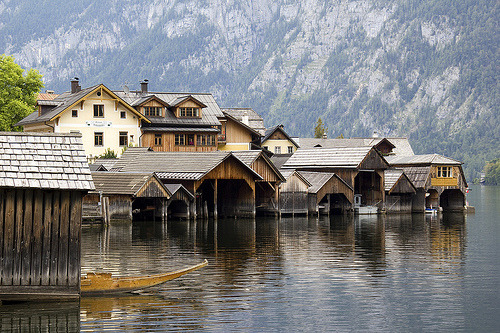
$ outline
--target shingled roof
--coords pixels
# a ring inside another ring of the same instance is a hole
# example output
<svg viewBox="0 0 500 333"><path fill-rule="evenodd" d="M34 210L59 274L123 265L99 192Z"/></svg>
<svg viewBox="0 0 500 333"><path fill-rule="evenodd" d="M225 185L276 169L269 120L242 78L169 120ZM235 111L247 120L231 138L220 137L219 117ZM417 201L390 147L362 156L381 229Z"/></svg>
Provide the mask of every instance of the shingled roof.
<svg viewBox="0 0 500 333"><path fill-rule="evenodd" d="M92 176L95 185L96 191L99 191L106 195L117 194L137 195L137 194L147 183L149 179L153 177L157 179L157 184L162 187L168 199L172 194L153 173L133 173L121 172L117 173L103 172L92 172Z"/></svg>
<svg viewBox="0 0 500 333"><path fill-rule="evenodd" d="M23 188L87 190L93 190L94 186L82 143L81 134L47 133L0 132L0 187Z"/></svg>
<svg viewBox="0 0 500 333"><path fill-rule="evenodd" d="M314 168L335 167L340 168L355 168L360 165L372 148L368 146L367 147L345 148L331 148L299 149L285 162L282 168L299 168L303 167Z"/></svg>
<svg viewBox="0 0 500 333"><path fill-rule="evenodd" d="M151 151L146 148L136 148L132 147L127 149L120 159L115 165L114 170L128 172L155 172L160 179L175 179L198 180L211 171L228 158L234 158L258 178L263 178L239 159L233 156L231 152L220 151L208 152L157 152Z"/></svg>
<svg viewBox="0 0 500 333"><path fill-rule="evenodd" d="M461 162L438 154L428 154L426 155L400 156L387 156L386 159L390 165L430 165L434 164L455 165L461 165Z"/></svg>
<svg viewBox="0 0 500 333"><path fill-rule="evenodd" d="M398 156L406 156L415 155L407 138L393 138L389 137L387 138L337 138L333 139L317 138L297 138L296 141L300 146L300 147L305 149L318 148L352 148L366 146L376 146L380 143L385 140L394 147L391 153Z"/></svg>
<svg viewBox="0 0 500 333"><path fill-rule="evenodd" d="M311 185L308 189L309 193L317 193L331 178L336 177L349 188L352 190L352 187L350 186L343 180L334 173L326 172L314 172L298 171Z"/></svg>

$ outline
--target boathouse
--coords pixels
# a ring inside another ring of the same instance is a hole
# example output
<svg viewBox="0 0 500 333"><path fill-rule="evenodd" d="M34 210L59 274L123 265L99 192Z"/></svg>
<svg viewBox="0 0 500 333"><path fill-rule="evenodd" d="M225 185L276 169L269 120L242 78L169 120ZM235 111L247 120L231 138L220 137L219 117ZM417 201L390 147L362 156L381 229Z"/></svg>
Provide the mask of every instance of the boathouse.
<svg viewBox="0 0 500 333"><path fill-rule="evenodd" d="M0 301L18 301L52 299L78 299L80 294L80 242L82 211L82 197L90 190L95 190L87 162L80 134L16 133L0 132L0 231Z"/></svg>
<svg viewBox="0 0 500 333"><path fill-rule="evenodd" d="M403 171L402 169L389 169L384 171L384 183L386 198L385 207L385 211L389 213L412 213L412 204L413 198L417 191L413 184Z"/></svg>
<svg viewBox="0 0 500 333"><path fill-rule="evenodd" d="M467 187L467 183L463 171L461 162L438 154L428 154L426 155L400 156L388 156L387 160L392 167L401 168L411 181L417 190L417 192L413 199L412 210L420 213L426 209L435 209L440 208L446 211L464 211L465 207L465 195Z"/></svg>
<svg viewBox="0 0 500 333"><path fill-rule="evenodd" d="M298 171L311 185L308 189L308 210L309 214L319 214L344 213L351 210L351 204L354 198L354 190L347 183L334 173L324 172Z"/></svg>
<svg viewBox="0 0 500 333"><path fill-rule="evenodd" d="M262 180L256 180L255 196L256 198L256 212L263 214L278 214L279 210L278 202L279 200L279 185L286 180L285 179L266 154L260 150L255 150L251 151L235 151L233 154L262 177Z"/></svg>
<svg viewBox="0 0 500 333"><path fill-rule="evenodd" d="M161 218L166 214L166 210L168 199L172 196L169 191L158 178L154 173L103 172L92 172L92 177L94 181L95 189L84 197L84 219L91 219L99 216L101 203L105 201L108 203L107 212L109 219L118 220L148 219ZM93 216L90 212L94 212L98 216ZM108 198L108 200L103 200L103 198Z"/></svg>
<svg viewBox="0 0 500 333"><path fill-rule="evenodd" d="M200 217L247 216L255 216L256 212L255 199L256 181L264 179L262 177L230 152L219 151L202 153L192 152L156 152L141 148L129 148L115 165L113 170L127 172L138 172L142 171L155 172L159 179L165 184L181 184L190 192L195 195L195 216Z"/></svg>
<svg viewBox="0 0 500 333"><path fill-rule="evenodd" d="M364 147L348 148L325 148L299 149L283 164L282 169L295 169L299 171L329 172L334 173L350 187L354 190L354 194L358 204L372 207L383 208L385 196L384 185L384 172L389 166L385 159L376 148L369 146ZM346 204L343 209L349 209L353 203L351 198L347 197L345 193L336 193L342 197L342 201Z"/></svg>
<svg viewBox="0 0 500 333"><path fill-rule="evenodd" d="M279 205L281 214L293 214L291 215L300 214L308 215L308 190L312 185L300 173L293 169L281 169L281 174L285 177L286 181L280 185Z"/></svg>

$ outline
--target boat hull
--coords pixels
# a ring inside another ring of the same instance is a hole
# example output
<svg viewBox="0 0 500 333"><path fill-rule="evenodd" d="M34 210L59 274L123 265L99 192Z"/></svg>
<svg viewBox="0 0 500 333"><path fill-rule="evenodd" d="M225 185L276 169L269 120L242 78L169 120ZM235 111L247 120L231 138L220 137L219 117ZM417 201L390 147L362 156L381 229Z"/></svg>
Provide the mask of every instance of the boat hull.
<svg viewBox="0 0 500 333"><path fill-rule="evenodd" d="M108 294L121 293L136 291L159 285L166 282L174 279L205 266L209 263L205 259L202 263L183 269L168 273L136 277L114 277L109 273L89 273L81 278L81 296L92 296Z"/></svg>

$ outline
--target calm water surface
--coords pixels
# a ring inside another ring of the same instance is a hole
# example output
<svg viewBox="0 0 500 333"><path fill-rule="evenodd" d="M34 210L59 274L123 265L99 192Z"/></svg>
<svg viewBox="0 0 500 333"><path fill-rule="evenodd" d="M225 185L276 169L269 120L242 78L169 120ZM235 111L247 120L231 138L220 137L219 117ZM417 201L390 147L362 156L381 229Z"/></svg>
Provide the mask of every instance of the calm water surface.
<svg viewBox="0 0 500 333"><path fill-rule="evenodd" d="M82 235L82 271L104 271L123 276L156 273L177 269L208 259L210 266L140 294L117 297L82 298L79 308L70 306L62 310L53 306L0 306L0 319L13 323L24 315L40 321L43 326L69 332L79 325L82 331L239 331L243 332L398 331L498 331L500 308L500 187L476 187L468 196L468 202L476 207L476 215L445 215L440 218L420 215L402 215L375 217L294 218L246 220L222 220L211 222L170 221L165 225L160 222L114 224L108 229L84 228ZM38 314L46 310L43 318Z"/></svg>

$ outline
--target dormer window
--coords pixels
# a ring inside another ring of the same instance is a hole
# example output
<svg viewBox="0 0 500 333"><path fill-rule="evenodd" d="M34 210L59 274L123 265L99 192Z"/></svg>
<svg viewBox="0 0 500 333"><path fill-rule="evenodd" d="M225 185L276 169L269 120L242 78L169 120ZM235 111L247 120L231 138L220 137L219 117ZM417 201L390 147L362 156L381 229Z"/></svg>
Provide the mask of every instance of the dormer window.
<svg viewBox="0 0 500 333"><path fill-rule="evenodd" d="M180 117L199 117L199 108L191 107L180 107L179 109Z"/></svg>
<svg viewBox="0 0 500 333"><path fill-rule="evenodd" d="M451 178L452 176L452 167L450 166L438 166L437 169L437 177L440 178Z"/></svg>
<svg viewBox="0 0 500 333"><path fill-rule="evenodd" d="M145 106L144 109L144 115L147 116L161 117L162 115L162 107L150 106Z"/></svg>

